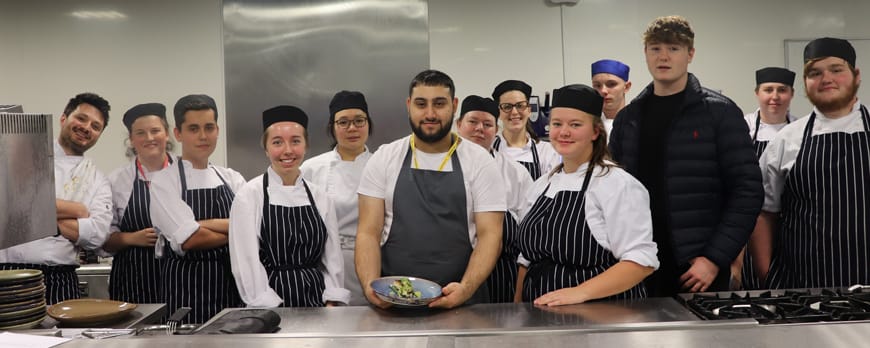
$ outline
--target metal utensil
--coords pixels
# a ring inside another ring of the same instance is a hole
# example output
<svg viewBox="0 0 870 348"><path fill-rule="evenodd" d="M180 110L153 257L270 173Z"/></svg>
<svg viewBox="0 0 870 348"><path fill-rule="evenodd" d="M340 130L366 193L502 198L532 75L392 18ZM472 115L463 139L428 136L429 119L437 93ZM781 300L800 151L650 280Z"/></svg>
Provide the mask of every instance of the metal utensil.
<svg viewBox="0 0 870 348"><path fill-rule="evenodd" d="M141 331L147 332L154 331L164 331L168 329L169 325L165 324L159 324L155 325L151 325L141 328ZM181 324L176 327L176 331L187 331L195 329L198 327L198 324Z"/></svg>
<svg viewBox="0 0 870 348"><path fill-rule="evenodd" d="M183 318L191 311L191 307L180 307L169 317L166 324L167 326L166 331L167 335L173 335L177 330L178 326Z"/></svg>
<svg viewBox="0 0 870 348"><path fill-rule="evenodd" d="M103 339L116 337L128 335L135 335L142 331L139 329L88 329L81 332L82 336L93 339Z"/></svg>
<svg viewBox="0 0 870 348"><path fill-rule="evenodd" d="M850 293L861 292L868 290L870 290L870 286L858 284L856 284L851 286L847 289Z"/></svg>

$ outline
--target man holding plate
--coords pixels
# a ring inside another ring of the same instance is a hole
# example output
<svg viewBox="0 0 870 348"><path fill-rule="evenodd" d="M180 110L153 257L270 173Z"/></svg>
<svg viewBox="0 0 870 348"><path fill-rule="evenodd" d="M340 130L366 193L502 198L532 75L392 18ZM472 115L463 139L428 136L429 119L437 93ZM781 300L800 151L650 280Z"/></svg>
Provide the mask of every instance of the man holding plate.
<svg viewBox="0 0 870 348"><path fill-rule="evenodd" d="M430 303L428 307L451 308L464 304L486 302L488 295L483 284L491 272L500 253L503 215L506 206L503 179L492 157L480 146L463 140L451 132L454 114L458 104L452 79L441 71L427 70L417 75L411 83L406 103L413 134L382 146L367 163L359 188L359 222L356 242L355 265L365 297L374 305L383 308L391 306L376 295L371 285L372 281L381 276L405 276L429 279L443 286L442 296Z"/></svg>

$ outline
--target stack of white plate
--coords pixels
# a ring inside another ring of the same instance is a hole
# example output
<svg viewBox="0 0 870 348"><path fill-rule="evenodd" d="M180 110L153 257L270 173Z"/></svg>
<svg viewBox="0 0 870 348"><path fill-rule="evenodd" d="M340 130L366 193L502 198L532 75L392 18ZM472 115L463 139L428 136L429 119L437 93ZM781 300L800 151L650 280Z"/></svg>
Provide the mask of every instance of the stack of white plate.
<svg viewBox="0 0 870 348"><path fill-rule="evenodd" d="M42 272L38 270L24 269L26 270L8 270L0 271L0 330L28 329L39 325L46 316L45 289Z"/></svg>

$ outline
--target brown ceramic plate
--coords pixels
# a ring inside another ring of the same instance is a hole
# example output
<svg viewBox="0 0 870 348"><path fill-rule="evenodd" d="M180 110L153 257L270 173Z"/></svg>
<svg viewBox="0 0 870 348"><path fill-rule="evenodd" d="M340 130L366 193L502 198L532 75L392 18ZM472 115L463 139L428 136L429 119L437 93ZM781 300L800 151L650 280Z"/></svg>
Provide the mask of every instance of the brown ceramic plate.
<svg viewBox="0 0 870 348"><path fill-rule="evenodd" d="M37 298L44 298L45 294L45 288L42 284L40 287L26 292L12 294L10 295L0 295L0 304L18 303L19 302L36 299Z"/></svg>
<svg viewBox="0 0 870 348"><path fill-rule="evenodd" d="M66 325L86 325L100 323L106 323L123 318L136 308L137 304L101 299L76 299L59 302L49 307L47 314L51 317Z"/></svg>
<svg viewBox="0 0 870 348"><path fill-rule="evenodd" d="M29 294L32 294L36 292L44 292L45 288L44 284L39 283L35 286L30 288L25 288L9 290L0 290L0 297L15 296L25 296Z"/></svg>
<svg viewBox="0 0 870 348"><path fill-rule="evenodd" d="M37 313L29 315L25 317L21 317L9 320L0 321L0 328L5 330L10 329L19 329L30 328L37 325L42 322L45 317L45 312L37 312Z"/></svg>
<svg viewBox="0 0 870 348"><path fill-rule="evenodd" d="M38 313L45 314L46 308L44 304L33 305L23 308L17 311L13 311L2 313L0 313L0 322L10 321L23 318L32 316Z"/></svg>
<svg viewBox="0 0 870 348"><path fill-rule="evenodd" d="M37 298L28 300L24 300L17 302L10 303L4 304L0 304L0 313L5 313L19 310L32 307L39 305L45 306L45 300L43 296Z"/></svg>
<svg viewBox="0 0 870 348"><path fill-rule="evenodd" d="M42 276L33 280L24 281L20 283L8 285L6 284L0 284L0 291L5 291L18 290L28 288L35 288L43 284Z"/></svg>
<svg viewBox="0 0 870 348"><path fill-rule="evenodd" d="M28 269L22 269L20 270L4 270L0 271L0 285L16 284L42 278L42 271L38 270Z"/></svg>

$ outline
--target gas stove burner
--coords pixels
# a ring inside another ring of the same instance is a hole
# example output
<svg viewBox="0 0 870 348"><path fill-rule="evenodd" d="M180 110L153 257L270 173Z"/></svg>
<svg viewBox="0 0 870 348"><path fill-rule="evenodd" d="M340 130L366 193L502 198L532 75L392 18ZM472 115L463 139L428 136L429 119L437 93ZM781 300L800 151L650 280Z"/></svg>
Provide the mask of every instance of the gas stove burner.
<svg viewBox="0 0 870 348"><path fill-rule="evenodd" d="M688 308L703 319L713 320L745 318L754 319L763 324L820 322L862 320L870 320L870 293L863 293L859 290L855 292L838 289L795 289L793 290L745 291L695 294L682 294L678 296Z"/></svg>

